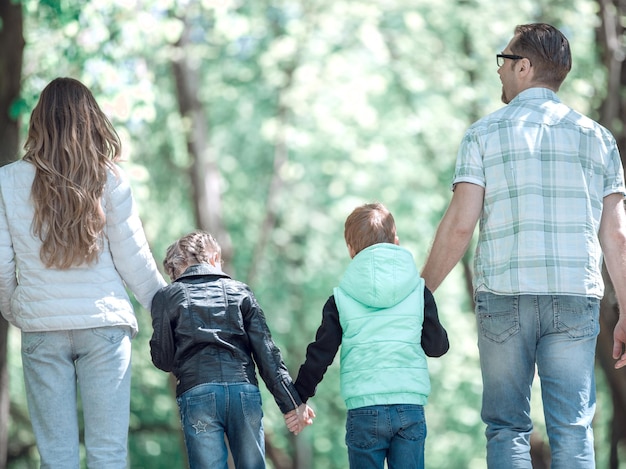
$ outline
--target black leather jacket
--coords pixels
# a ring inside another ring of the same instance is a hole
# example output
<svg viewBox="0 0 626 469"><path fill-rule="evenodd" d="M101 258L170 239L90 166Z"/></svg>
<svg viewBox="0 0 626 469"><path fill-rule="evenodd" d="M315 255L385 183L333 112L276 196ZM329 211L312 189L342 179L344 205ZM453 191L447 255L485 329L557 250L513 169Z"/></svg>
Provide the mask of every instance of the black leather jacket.
<svg viewBox="0 0 626 469"><path fill-rule="evenodd" d="M273 341L262 310L252 292L248 286L231 278L212 265L201 264L189 267L184 274L171 284L161 289L153 298L151 311L154 331L150 342L152 361L158 369L173 373L177 379L177 396L197 385L207 383L249 383L258 386L255 370L255 361L262 378L283 413L294 409L302 403L282 358L280 351Z"/></svg>

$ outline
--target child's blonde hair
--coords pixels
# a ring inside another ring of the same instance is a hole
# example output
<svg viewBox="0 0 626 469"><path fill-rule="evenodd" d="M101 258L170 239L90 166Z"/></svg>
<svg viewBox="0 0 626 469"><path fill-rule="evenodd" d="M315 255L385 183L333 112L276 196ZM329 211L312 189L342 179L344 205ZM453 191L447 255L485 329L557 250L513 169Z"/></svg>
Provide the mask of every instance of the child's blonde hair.
<svg viewBox="0 0 626 469"><path fill-rule="evenodd" d="M165 270L172 280L178 279L190 265L204 263L209 263L213 254L217 253L219 261L221 258L221 248L219 244L210 233L203 231L195 231L182 237L178 240L168 247L163 264Z"/></svg>
<svg viewBox="0 0 626 469"><path fill-rule="evenodd" d="M396 228L394 219L392 215L382 203L369 203L356 208L348 217L345 222L344 235L346 243L353 251L354 256L364 249L375 244L382 243L394 243L396 239Z"/></svg>

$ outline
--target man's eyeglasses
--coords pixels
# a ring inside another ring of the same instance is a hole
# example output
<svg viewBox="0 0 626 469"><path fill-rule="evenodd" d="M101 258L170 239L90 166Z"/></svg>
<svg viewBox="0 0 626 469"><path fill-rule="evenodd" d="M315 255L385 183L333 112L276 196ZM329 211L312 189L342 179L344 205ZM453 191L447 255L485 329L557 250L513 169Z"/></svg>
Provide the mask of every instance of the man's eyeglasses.
<svg viewBox="0 0 626 469"><path fill-rule="evenodd" d="M504 54L496 54L497 62L498 67L501 67L504 63L504 59L508 59L515 60L523 59L524 57L518 55Z"/></svg>

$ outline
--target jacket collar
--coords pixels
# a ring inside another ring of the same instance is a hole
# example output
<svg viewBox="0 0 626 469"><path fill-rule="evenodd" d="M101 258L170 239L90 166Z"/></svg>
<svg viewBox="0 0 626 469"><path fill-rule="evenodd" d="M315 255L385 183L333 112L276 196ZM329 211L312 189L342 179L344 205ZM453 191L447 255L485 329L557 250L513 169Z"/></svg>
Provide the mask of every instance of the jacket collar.
<svg viewBox="0 0 626 469"><path fill-rule="evenodd" d="M222 271L220 266L214 266L210 264L203 263L201 264L196 264L189 267L184 272L176 281L179 281L189 277L202 276L211 275L225 277L230 277Z"/></svg>

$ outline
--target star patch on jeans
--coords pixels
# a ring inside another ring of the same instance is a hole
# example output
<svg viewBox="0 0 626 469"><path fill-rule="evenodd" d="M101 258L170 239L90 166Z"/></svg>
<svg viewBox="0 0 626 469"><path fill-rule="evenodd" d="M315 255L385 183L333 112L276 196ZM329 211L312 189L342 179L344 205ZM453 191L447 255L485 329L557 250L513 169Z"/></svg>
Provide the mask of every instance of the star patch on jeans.
<svg viewBox="0 0 626 469"><path fill-rule="evenodd" d="M199 419L197 423L192 425L196 432L196 434L198 434L202 432L206 432L206 430L207 424L202 422Z"/></svg>

